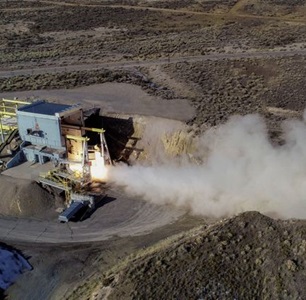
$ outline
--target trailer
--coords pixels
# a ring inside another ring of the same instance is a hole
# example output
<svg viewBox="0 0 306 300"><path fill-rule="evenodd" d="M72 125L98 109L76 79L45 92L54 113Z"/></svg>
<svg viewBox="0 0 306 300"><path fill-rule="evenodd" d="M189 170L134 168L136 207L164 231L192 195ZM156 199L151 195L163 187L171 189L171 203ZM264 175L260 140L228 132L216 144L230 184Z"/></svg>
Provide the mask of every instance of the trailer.
<svg viewBox="0 0 306 300"><path fill-rule="evenodd" d="M72 202L69 207L62 212L58 217L58 220L61 222L66 223L70 221L76 214L84 208L88 206L89 205L83 202Z"/></svg>
<svg viewBox="0 0 306 300"><path fill-rule="evenodd" d="M66 209L59 215L58 220L61 222L67 223L68 222L82 212L84 212L79 216L81 220L89 210L90 211L94 210L95 206L95 197L94 195L82 194L72 193L71 196L71 201L67 209Z"/></svg>

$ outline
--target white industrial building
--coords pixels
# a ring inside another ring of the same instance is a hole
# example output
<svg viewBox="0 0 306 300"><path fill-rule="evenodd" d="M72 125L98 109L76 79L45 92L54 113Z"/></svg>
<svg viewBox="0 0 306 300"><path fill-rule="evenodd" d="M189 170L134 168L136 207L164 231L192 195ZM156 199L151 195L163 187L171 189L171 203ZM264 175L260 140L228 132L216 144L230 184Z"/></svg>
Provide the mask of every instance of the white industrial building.
<svg viewBox="0 0 306 300"><path fill-rule="evenodd" d="M79 136L83 134L81 127L84 127L84 120L82 107L79 105L67 105L55 103L51 103L44 101L37 101L27 105L17 108L17 115L18 129L20 137L23 142L22 150L27 160L35 162L43 163L50 160L58 160L68 156L67 149L67 142L66 135L71 134ZM69 142L69 148L71 148L70 141Z"/></svg>

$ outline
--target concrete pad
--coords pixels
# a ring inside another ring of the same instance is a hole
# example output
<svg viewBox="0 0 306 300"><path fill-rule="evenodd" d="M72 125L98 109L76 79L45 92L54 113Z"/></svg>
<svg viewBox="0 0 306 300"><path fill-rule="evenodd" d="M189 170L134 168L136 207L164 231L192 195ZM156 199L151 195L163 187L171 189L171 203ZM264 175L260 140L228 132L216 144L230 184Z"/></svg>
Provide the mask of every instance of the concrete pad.
<svg viewBox="0 0 306 300"><path fill-rule="evenodd" d="M5 98L12 99L16 97L23 100L28 99L42 99L68 104L80 103L88 107L96 106L101 108L104 113L109 113L136 114L168 118L182 121L186 121L192 118L195 114L195 110L186 99L179 99L167 100L150 95L143 90L139 86L123 83L105 83L71 89L42 90L0 93L0 98Z"/></svg>

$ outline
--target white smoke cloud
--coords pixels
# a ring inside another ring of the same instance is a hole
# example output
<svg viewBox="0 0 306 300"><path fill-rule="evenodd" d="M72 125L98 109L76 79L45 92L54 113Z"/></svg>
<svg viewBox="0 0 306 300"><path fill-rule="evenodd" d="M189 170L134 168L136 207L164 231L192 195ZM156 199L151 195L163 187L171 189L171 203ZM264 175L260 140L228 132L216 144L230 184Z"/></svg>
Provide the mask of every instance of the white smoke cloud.
<svg viewBox="0 0 306 300"><path fill-rule="evenodd" d="M172 203L177 206L189 208L193 213L208 216L226 216L250 210L255 210L269 214L276 214L280 217L292 218L306 218L306 126L304 122L295 120L285 122L283 126L286 143L282 146L273 146L269 141L265 124L262 118L257 115L233 116L226 124L216 129L207 131L203 136L197 138L197 149L194 155L201 163L187 162L183 160L178 165L171 162L148 166L137 164L131 167L124 165L113 167L110 171L110 180L116 184L125 187L126 192L132 195L142 196L145 200L160 204Z"/></svg>

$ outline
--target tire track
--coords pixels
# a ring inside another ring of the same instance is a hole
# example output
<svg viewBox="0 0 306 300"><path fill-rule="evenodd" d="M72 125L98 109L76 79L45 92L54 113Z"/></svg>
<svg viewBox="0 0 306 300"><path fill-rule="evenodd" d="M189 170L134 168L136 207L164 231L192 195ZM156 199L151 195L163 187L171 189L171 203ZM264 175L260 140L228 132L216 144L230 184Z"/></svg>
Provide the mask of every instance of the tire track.
<svg viewBox="0 0 306 300"><path fill-rule="evenodd" d="M116 200L107 204L99 209L88 219L81 222L61 224L57 220L51 221L35 219L0 217L0 240L37 243L75 243L101 241L106 240L115 236L129 236L140 235L148 233L155 229L171 223L183 216L185 212L167 207L163 207L127 197L124 194L115 192L111 194L116 196Z"/></svg>
<svg viewBox="0 0 306 300"><path fill-rule="evenodd" d="M111 69L117 68L120 69L124 69L138 67L147 67L152 66L186 62L187 63L206 61L231 60L236 60L252 58L275 58L297 56L306 56L306 49L304 50L297 50L283 51L279 50L275 51L254 51L250 52L228 53L219 53L195 56L189 56L173 57L169 59L169 57L152 60L138 61L129 61L109 62L93 64L68 65L66 66L53 66L27 69L5 70L0 71L0 78L8 78L18 76L36 75L50 73L52 74L64 72L97 70L102 68Z"/></svg>

